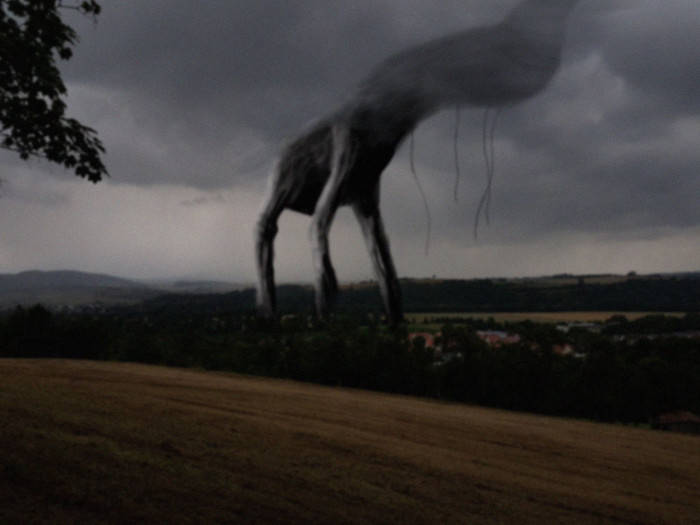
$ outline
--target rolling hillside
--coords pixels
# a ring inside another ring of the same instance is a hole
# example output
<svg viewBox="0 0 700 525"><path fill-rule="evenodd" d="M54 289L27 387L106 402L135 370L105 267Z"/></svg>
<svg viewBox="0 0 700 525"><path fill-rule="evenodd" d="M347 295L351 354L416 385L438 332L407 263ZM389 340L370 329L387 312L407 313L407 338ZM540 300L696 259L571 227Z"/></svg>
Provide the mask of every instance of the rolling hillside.
<svg viewBox="0 0 700 525"><path fill-rule="evenodd" d="M646 275L596 275L576 276L568 275L511 279L401 279L404 311L444 313L458 312L591 311L658 311L677 312L700 311L700 272L689 272L678 274ZM255 304L255 288L245 284L218 281L174 280L135 281L107 275L72 271L28 271L15 274L0 274L0 310L20 305L31 306L39 302L48 307L98 305L105 307L130 305L142 311L169 310L251 312ZM342 286L337 305L340 311L357 312L380 311L381 301L376 282L363 281ZM282 284L278 288L278 300L281 312L309 312L313 304L313 288L309 285Z"/></svg>
<svg viewBox="0 0 700 525"><path fill-rule="evenodd" d="M555 419L350 390L323 388L298 383L139 365L77 361L4 359L0 366L0 523L124 523L147 522L188 523L568 523L700 523L700 438L638 429Z"/></svg>
<svg viewBox="0 0 700 525"><path fill-rule="evenodd" d="M668 275L664 276L596 276L513 279L431 280L401 279L401 285L404 310L413 313L498 312L614 311L685 312L700 311L700 279L697 274ZM249 288L223 294L179 295L164 295L143 302L139 307L146 311L181 311L214 312L229 311L244 312L253 310L255 302L255 290ZM381 310L381 299L376 283L363 282L341 287L337 305L339 311L361 313ZM310 312L313 306L313 287L303 285L282 285L277 287L279 310L284 313Z"/></svg>
<svg viewBox="0 0 700 525"><path fill-rule="evenodd" d="M227 293L242 287L238 284L219 281L177 280L160 280L144 282L121 278L105 274L99 274L68 270L60 271L39 271L34 270L11 274L0 274L0 308L12 308L19 304L27 306L40 303L46 306L79 306L99 304L108 306L133 304L162 295L171 294L202 294Z"/></svg>
<svg viewBox="0 0 700 525"><path fill-rule="evenodd" d="M28 271L15 274L0 274L0 308L13 307L18 304L29 305L39 303L49 306L64 305L79 305L95 303L116 304L135 302L155 296L156 291L141 283L104 274L97 274L65 270L67 271Z"/></svg>

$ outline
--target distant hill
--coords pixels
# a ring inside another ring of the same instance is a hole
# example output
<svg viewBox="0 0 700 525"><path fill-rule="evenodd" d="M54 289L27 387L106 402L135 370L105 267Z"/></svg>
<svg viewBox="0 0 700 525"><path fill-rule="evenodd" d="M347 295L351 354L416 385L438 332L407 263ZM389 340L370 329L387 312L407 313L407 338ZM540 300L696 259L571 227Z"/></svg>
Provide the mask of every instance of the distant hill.
<svg viewBox="0 0 700 525"><path fill-rule="evenodd" d="M27 271L15 274L0 274L0 293L53 289L109 287L126 288L138 286L136 282L129 280L108 275L65 270L67 271Z"/></svg>
<svg viewBox="0 0 700 525"><path fill-rule="evenodd" d="M401 279L404 308L408 312L620 311L700 311L700 271L683 273L642 275L573 275L567 274L527 278L459 279ZM178 310L203 313L227 311L253 311L255 304L255 290L250 286L219 281L195 280L167 280L143 282L106 275L73 271L29 271L16 274L0 274L0 309L22 305L41 303L48 306L115 305L130 305L143 310ZM364 281L342 286L337 307L342 311L381 311L381 300L376 282ZM313 307L313 288L309 285L286 284L278 287L278 303L282 313L311 311Z"/></svg>
<svg viewBox="0 0 700 525"><path fill-rule="evenodd" d="M532 311L700 311L700 274L685 274L681 275L638 275L616 276L611 275L561 276L523 279L484 279L468 281L459 280L416 283L409 281L402 283L405 311L420 311L422 305L430 306L427 311L443 312L456 311L501 311L505 312Z"/></svg>
<svg viewBox="0 0 700 525"><path fill-rule="evenodd" d="M82 306L99 304L105 306L134 304L163 295L174 294L183 295L222 294L242 289L243 285L223 281L190 279L139 281L103 274L68 270L56 271L39 271L33 270L12 274L0 274L0 309L22 305L31 305L39 303L52 307L67 306Z"/></svg>
<svg viewBox="0 0 700 525"><path fill-rule="evenodd" d="M69 306L95 303L112 304L120 304L140 301L158 294L157 290L135 281L108 275L66 270L64 271L27 271L15 274L0 274L0 308L39 303L52 306L64 305Z"/></svg>
<svg viewBox="0 0 700 525"><path fill-rule="evenodd" d="M401 279L401 285L405 312L480 312L641 311L700 312L700 273L662 275L594 275L576 276L568 275L515 279L475 279L471 280ZM145 311L205 313L253 311L255 303L255 290L249 288L226 293L164 295L148 299L136 307ZM337 306L340 311L353 312L381 311L381 300L376 282L362 282L342 286ZM279 309L281 313L311 312L313 308L313 288L308 285L280 285L277 290Z"/></svg>

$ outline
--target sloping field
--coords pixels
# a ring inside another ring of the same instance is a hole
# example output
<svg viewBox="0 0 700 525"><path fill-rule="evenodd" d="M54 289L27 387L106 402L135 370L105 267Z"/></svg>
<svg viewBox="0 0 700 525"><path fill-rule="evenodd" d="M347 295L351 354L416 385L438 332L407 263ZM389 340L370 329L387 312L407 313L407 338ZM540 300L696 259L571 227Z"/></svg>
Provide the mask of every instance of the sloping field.
<svg viewBox="0 0 700 525"><path fill-rule="evenodd" d="M0 360L0 523L472 523L700 523L700 438L629 428L542 417L349 390L324 388L290 382L127 364L48 360Z"/></svg>

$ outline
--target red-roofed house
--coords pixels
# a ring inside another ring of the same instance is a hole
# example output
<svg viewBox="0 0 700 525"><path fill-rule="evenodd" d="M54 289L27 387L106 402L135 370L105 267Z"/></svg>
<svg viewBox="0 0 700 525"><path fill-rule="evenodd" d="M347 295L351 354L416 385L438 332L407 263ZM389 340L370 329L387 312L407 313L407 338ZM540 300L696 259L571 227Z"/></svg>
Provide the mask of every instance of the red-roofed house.
<svg viewBox="0 0 700 525"><path fill-rule="evenodd" d="M520 343L521 339L518 334L511 334L504 331L490 330L481 330L476 332L481 339L493 347L499 347L503 345Z"/></svg>

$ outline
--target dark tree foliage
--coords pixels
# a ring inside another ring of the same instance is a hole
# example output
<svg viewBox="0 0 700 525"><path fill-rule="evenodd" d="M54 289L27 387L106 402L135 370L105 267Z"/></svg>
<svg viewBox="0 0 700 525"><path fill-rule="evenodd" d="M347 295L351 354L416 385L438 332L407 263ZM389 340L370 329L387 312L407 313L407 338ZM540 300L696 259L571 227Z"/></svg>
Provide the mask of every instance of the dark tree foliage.
<svg viewBox="0 0 700 525"><path fill-rule="evenodd" d="M365 315L338 316L324 323L302 314L275 322L219 308L213 313L192 309L143 311L126 309L100 313L57 313L38 306L0 312L0 357L51 357L132 361L238 372L334 385L441 398L517 410L607 421L646 423L658 414L679 409L700 413L700 340L674 336L676 327L669 324L670 331L656 333L660 336L623 342L604 334L584 332L562 335L548 325L526 322L501 326L490 320L493 328L517 331L523 338L521 343L493 349L476 336L474 322L445 324L441 329L444 352L438 355L420 339L410 342L405 327L390 332L376 318ZM561 356L551 351L551 344L562 341L556 338L567 337L583 356ZM697 326L698 314L692 312L679 320L687 326ZM656 315L631 323L662 325Z"/></svg>
<svg viewBox="0 0 700 525"><path fill-rule="evenodd" d="M79 176L96 183L108 174L100 156L105 151L94 130L65 115L66 105L63 99L66 89L57 65L57 60L69 60L72 55L72 47L78 40L76 32L61 19L62 10L71 9L89 16L97 16L101 8L95 0L89 0L69 5L57 0L0 0L0 147L16 152L25 160L32 156L43 158L72 170Z"/></svg>
<svg viewBox="0 0 700 525"><path fill-rule="evenodd" d="M587 284L583 287L548 284L544 282L526 283L491 280L449 280L430 282L406 279L401 282L405 311L410 312L434 312L433 322L447 322L449 317L441 316L440 312L501 312L556 311L652 311L685 312L700 311L700 280L699 276L661 278L648 276L625 282L606 284ZM224 294L201 295L194 298L187 294L161 296L142 304L144 312L165 309L174 313L181 310L202 312L229 311L245 312L253 308L255 301L255 289L247 289ZM381 315L381 298L377 285L341 289L338 299L336 311L344 313L373 313ZM282 313L311 313L313 304L313 287L301 285L283 285L278 288L278 305ZM480 325L478 329L494 329L495 323L473 321ZM612 319L610 323L620 323L620 319Z"/></svg>

